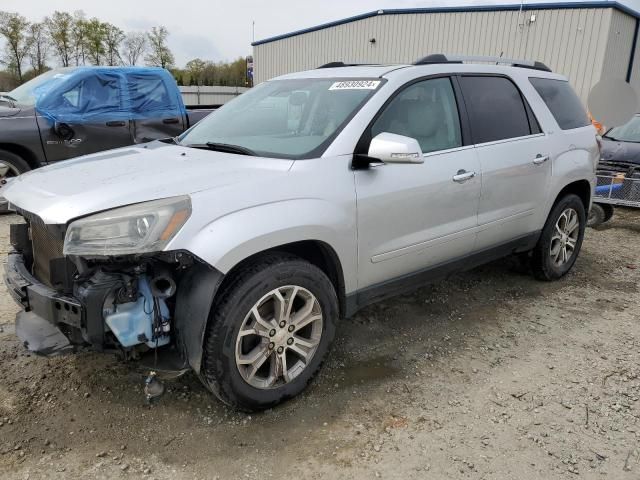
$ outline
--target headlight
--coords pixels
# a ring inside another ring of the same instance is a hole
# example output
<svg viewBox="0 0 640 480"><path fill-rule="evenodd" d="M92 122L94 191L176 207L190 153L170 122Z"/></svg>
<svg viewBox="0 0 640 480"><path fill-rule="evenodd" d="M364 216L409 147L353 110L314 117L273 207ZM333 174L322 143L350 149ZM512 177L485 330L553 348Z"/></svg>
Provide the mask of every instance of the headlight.
<svg viewBox="0 0 640 480"><path fill-rule="evenodd" d="M63 250L65 255L102 256L113 256L161 251L182 227L191 214L191 203L188 196L181 196L136 204L107 211L80 219L72 222L67 231Z"/></svg>

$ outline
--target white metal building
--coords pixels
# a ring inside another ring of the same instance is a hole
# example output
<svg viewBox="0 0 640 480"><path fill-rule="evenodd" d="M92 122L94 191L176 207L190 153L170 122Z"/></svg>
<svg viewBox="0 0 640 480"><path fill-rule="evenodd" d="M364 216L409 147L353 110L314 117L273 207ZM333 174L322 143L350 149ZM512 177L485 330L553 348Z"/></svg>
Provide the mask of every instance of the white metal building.
<svg viewBox="0 0 640 480"><path fill-rule="evenodd" d="M531 4L495 6L478 6L381 10L254 42L255 84L282 74L314 68L334 60L349 63L411 63L430 53L497 56L542 61L554 71L567 75L584 102L591 88L603 77L619 78L630 82L640 94L640 48L637 48L640 13L614 1L590 1L586 2Z"/></svg>

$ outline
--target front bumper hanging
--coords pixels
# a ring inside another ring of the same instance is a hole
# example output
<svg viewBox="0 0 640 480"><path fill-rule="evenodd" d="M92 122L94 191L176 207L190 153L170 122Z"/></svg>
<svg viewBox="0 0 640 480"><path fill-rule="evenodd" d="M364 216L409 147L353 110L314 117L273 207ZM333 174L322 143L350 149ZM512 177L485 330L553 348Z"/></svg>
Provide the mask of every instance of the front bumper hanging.
<svg viewBox="0 0 640 480"><path fill-rule="evenodd" d="M59 325L63 324L80 329L82 320L82 305L75 299L62 295L33 278L25 266L23 256L15 252L9 254L5 270L5 283L13 299L25 309L16 315L16 333L28 349L37 353L45 355L51 355L72 352L72 347L67 337L60 331Z"/></svg>

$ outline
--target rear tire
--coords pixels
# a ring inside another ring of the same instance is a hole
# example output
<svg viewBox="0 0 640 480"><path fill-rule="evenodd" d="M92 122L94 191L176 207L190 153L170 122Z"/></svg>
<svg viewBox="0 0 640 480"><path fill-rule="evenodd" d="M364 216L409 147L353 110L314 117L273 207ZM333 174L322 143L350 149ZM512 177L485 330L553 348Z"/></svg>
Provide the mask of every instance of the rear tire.
<svg viewBox="0 0 640 480"><path fill-rule="evenodd" d="M200 374L204 384L223 402L235 408L246 411L257 411L270 408L302 392L321 366L333 339L339 314L337 295L329 278L317 267L293 255L274 253L241 268L222 289L212 309L205 337L203 366Z"/></svg>
<svg viewBox="0 0 640 480"><path fill-rule="evenodd" d="M542 231L539 241L533 251L532 260L532 267L535 277L540 280L550 281L558 279L565 275L573 266L579 254L583 240L586 223L586 215L584 206L581 199L576 194L569 194L559 200L553 208Z"/></svg>

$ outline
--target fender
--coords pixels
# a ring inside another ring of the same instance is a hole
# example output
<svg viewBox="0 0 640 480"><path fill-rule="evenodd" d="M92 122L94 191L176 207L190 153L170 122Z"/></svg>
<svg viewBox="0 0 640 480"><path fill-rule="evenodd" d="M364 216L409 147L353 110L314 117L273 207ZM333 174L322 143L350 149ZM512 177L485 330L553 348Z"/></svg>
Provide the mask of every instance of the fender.
<svg viewBox="0 0 640 480"><path fill-rule="evenodd" d="M296 198L251 207L233 212L218 218L195 231L187 227L166 249L185 249L201 259L223 274L227 273L244 259L261 252L291 243L308 240L322 241L332 247L336 253L344 271L354 273L344 279L345 289L347 293L356 289L357 251L355 204L350 208L335 204L316 198Z"/></svg>
<svg viewBox="0 0 640 480"><path fill-rule="evenodd" d="M587 181L590 185L589 205L585 208L588 210L594 194L596 181L595 178L595 166L598 158L598 154L583 148L575 148L561 153L555 160L553 164L552 182L545 210L545 217L541 219L543 224L561 192L570 184L581 181Z"/></svg>
<svg viewBox="0 0 640 480"><path fill-rule="evenodd" d="M303 198L264 204L237 211L221 217L206 225L194 234L188 233L189 242L182 247L203 261L195 264L179 279L175 315L178 345L183 357L196 372L200 372L207 323L215 296L226 274L236 265L255 254L283 245L306 240L322 241L333 247L343 267L342 271L356 272L357 266L355 227L355 215L349 216L345 211L325 201L311 198ZM355 290L356 274L344 279L346 292ZM166 249L175 249L176 238ZM353 233L346 237L341 228Z"/></svg>

